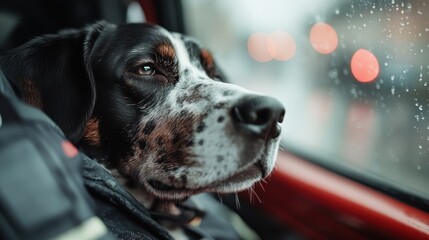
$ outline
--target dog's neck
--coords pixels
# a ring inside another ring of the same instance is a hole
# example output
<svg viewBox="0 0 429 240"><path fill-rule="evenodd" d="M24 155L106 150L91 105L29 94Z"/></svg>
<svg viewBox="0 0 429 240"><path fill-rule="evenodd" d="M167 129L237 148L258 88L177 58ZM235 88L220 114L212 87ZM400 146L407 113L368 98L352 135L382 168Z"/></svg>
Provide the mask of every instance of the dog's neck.
<svg viewBox="0 0 429 240"><path fill-rule="evenodd" d="M142 188L133 184L129 184L129 179L123 175L116 169L107 169L110 173L130 194L146 208L151 211L168 214L175 215L180 215L180 210L176 207L174 202L168 201L163 201L155 198L149 194Z"/></svg>
<svg viewBox="0 0 429 240"><path fill-rule="evenodd" d="M127 178L123 175L116 169L108 169L109 172L127 191L147 209L151 209L154 204L155 200L154 198L147 194L140 188L137 186L132 185L129 183L129 179Z"/></svg>
<svg viewBox="0 0 429 240"><path fill-rule="evenodd" d="M108 169L102 165L107 171L109 171L112 176L115 177L120 184L138 201L146 208L151 211L170 215L174 215L178 216L182 213L176 206L174 202L161 201L156 199L149 194L146 193L142 188L129 184L129 180L116 169ZM181 228L164 222L160 222L167 230L173 237L175 239L180 239L185 240L189 239Z"/></svg>

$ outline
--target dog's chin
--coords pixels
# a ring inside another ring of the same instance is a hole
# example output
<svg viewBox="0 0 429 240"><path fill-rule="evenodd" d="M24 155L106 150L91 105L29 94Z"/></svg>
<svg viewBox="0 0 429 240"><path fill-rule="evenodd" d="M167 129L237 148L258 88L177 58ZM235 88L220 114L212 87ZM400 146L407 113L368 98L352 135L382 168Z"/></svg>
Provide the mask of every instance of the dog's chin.
<svg viewBox="0 0 429 240"><path fill-rule="evenodd" d="M218 179L214 179L206 184L197 183L191 184L189 183L181 186L175 185L165 178L161 178L156 175L154 176L149 176L139 183L146 191L148 193L156 199L170 201L181 201L193 195L205 192L219 193L223 194L241 191L252 187L257 182L261 180L270 174L273 168L279 141L275 139L254 157L253 164L246 167L225 177ZM268 163L273 163L271 164L265 165Z"/></svg>
<svg viewBox="0 0 429 240"><path fill-rule="evenodd" d="M218 180L215 180L211 183L205 186L192 186L192 185L180 187L173 186L165 183L161 180L153 178L148 180L143 183L144 188L151 194L158 199L165 200L180 201L185 199L192 195L204 192L224 193L228 193L240 191L248 188L258 181L262 179L263 175L263 170L260 164L256 163L226 178Z"/></svg>

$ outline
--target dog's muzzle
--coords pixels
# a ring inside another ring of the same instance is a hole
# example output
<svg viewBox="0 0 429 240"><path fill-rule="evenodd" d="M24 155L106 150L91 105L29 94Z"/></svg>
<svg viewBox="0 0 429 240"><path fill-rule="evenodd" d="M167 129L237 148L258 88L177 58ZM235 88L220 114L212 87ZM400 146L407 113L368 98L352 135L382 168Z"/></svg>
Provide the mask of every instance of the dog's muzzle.
<svg viewBox="0 0 429 240"><path fill-rule="evenodd" d="M279 137L281 129L278 123L282 123L285 113L285 108L279 101L274 98L266 96L251 95L242 99L232 107L231 114L235 124L238 128L266 141Z"/></svg>

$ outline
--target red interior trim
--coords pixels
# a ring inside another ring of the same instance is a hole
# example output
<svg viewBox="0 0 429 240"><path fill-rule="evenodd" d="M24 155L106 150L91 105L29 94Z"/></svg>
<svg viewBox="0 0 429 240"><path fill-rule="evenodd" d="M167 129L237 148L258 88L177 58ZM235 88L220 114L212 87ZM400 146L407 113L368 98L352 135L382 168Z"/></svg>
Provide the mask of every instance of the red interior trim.
<svg viewBox="0 0 429 240"><path fill-rule="evenodd" d="M157 0L138 0L139 3L145 15L146 21L150 23L159 24L159 20L157 14L156 3L155 1Z"/></svg>
<svg viewBox="0 0 429 240"><path fill-rule="evenodd" d="M255 188L261 202L256 203L289 226L293 227L304 234L313 238L330 238L345 239L380 238L423 239L429 239L429 214L410 206L372 189L313 164L285 152L280 152L275 171L264 188Z"/></svg>

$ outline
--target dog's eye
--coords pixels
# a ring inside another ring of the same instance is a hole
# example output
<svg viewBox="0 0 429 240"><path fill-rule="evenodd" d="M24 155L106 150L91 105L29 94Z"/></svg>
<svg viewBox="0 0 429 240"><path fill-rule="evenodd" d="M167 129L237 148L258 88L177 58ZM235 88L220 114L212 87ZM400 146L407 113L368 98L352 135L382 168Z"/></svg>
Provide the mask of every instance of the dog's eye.
<svg viewBox="0 0 429 240"><path fill-rule="evenodd" d="M135 66L137 67L133 67L128 71L134 74L139 76L150 75L154 75L156 72L154 67L148 64L142 64L144 65Z"/></svg>

